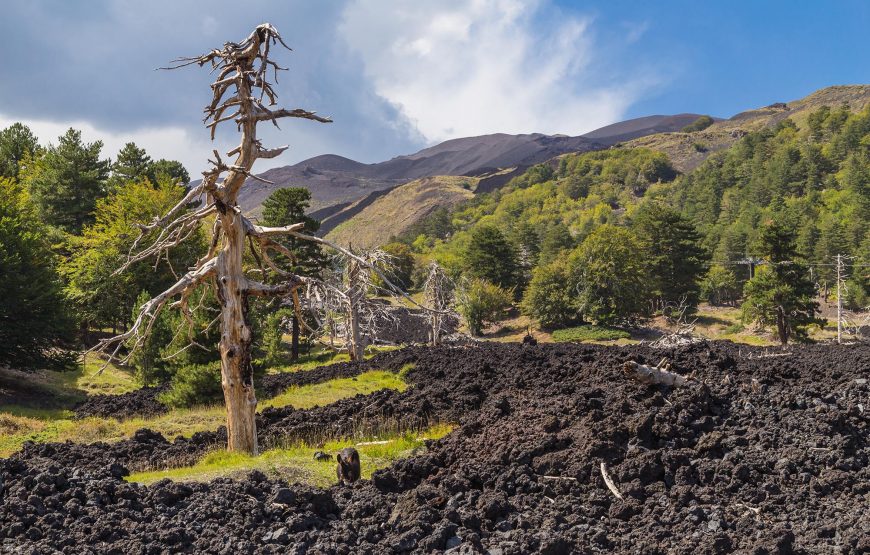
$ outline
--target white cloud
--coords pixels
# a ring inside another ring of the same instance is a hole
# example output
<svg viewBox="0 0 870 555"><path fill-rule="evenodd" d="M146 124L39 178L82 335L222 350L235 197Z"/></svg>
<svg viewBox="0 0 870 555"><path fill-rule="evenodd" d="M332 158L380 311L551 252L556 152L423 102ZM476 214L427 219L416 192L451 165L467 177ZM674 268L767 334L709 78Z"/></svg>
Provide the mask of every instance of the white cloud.
<svg viewBox="0 0 870 555"><path fill-rule="evenodd" d="M362 61L366 75L373 81L376 93L397 106L427 140L434 142L450 138L498 132L515 133L543 132L576 135L618 120L647 84L643 79L622 79L620 85L602 84L598 70L601 55L592 42L591 19L562 13L555 17L539 17L545 13L553 14L552 6L513 0L484 0L437 2L403 0L393 3L387 13L379 0L353 0L345 9L339 32Z"/></svg>

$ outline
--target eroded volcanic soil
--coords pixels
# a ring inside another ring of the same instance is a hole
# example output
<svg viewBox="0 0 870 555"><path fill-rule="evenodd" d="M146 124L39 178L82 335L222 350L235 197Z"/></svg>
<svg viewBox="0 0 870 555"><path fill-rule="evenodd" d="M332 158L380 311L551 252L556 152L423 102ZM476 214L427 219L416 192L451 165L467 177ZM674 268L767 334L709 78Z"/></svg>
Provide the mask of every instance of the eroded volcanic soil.
<svg viewBox="0 0 870 555"><path fill-rule="evenodd" d="M453 433L429 444L426 453L400 462L351 487L314 488L274 481L255 471L244 479L185 484L164 481L145 487L122 480L130 470L191 462L224 439L223 429L170 443L160 435L141 430L133 439L109 445L30 444L1 464L0 551L30 553L494 553L870 553L870 346L792 346L788 356L758 358L764 351L725 343L702 343L665 351L640 347L492 344L465 347L411 348L384 354L363 364L326 367L321 375L350 375L373 368L398 369L410 362L417 364L408 376L413 385L407 392L384 391L309 410L271 409L260 414L261 441L267 445L274 437L340 435L388 421L412 427L443 420L459 424ZM622 364L629 359L655 364L664 356L671 357L674 369L693 380L683 388L644 385L623 377ZM603 462L623 498L619 500L606 486L600 471Z"/></svg>

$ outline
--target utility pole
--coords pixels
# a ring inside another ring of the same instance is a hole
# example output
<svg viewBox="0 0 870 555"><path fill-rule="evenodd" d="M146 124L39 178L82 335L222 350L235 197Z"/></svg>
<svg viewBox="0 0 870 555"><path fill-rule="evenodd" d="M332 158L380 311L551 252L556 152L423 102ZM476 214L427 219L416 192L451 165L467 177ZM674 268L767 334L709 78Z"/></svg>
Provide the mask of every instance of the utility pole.
<svg viewBox="0 0 870 555"><path fill-rule="evenodd" d="M837 340L838 344L841 343L842 323L842 309L841 286L841 277L842 255L838 254L837 257Z"/></svg>

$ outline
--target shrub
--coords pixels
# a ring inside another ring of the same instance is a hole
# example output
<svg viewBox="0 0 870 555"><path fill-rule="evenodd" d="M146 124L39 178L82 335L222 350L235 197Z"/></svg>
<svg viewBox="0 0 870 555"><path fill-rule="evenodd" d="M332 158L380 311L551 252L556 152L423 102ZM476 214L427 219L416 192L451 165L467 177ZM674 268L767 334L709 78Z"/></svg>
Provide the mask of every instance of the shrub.
<svg viewBox="0 0 870 555"><path fill-rule="evenodd" d="M186 407L211 402L219 399L222 392L220 366L218 362L210 364L189 365L178 368L172 379L170 389L159 396L158 401L172 407Z"/></svg>
<svg viewBox="0 0 870 555"><path fill-rule="evenodd" d="M522 308L524 313L538 321L542 327L547 328L567 325L577 320L579 315L579 309L576 295L568 284L570 280L570 271L564 260L557 260L550 264L537 267L533 273L533 277L523 297Z"/></svg>
<svg viewBox="0 0 870 555"><path fill-rule="evenodd" d="M705 129L714 123L713 118L708 115L703 115L698 118L688 125L683 127L681 131L687 133L700 131Z"/></svg>
<svg viewBox="0 0 870 555"><path fill-rule="evenodd" d="M557 330L552 333L552 337L555 342L605 341L610 340L626 339L630 338L630 334L623 330L601 326L593 325L582 325L580 326Z"/></svg>
<svg viewBox="0 0 870 555"><path fill-rule="evenodd" d="M484 324L497 321L499 317L511 304L512 292L481 279L473 279L461 290L459 296L458 309L464 318L472 335L480 335Z"/></svg>

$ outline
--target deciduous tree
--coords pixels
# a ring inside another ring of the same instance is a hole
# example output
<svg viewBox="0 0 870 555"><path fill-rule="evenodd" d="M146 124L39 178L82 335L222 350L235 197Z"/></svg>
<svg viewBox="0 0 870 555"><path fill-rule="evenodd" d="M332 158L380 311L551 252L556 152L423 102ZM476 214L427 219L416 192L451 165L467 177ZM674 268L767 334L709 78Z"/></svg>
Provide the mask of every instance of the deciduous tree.
<svg viewBox="0 0 870 555"><path fill-rule="evenodd" d="M643 248L639 240L628 229L606 224L595 229L571 255L568 260L573 277L571 282L578 296L579 308L583 318L591 318L597 323L607 325L633 319L645 313L649 294L649 281L646 272L646 264L642 257Z"/></svg>

